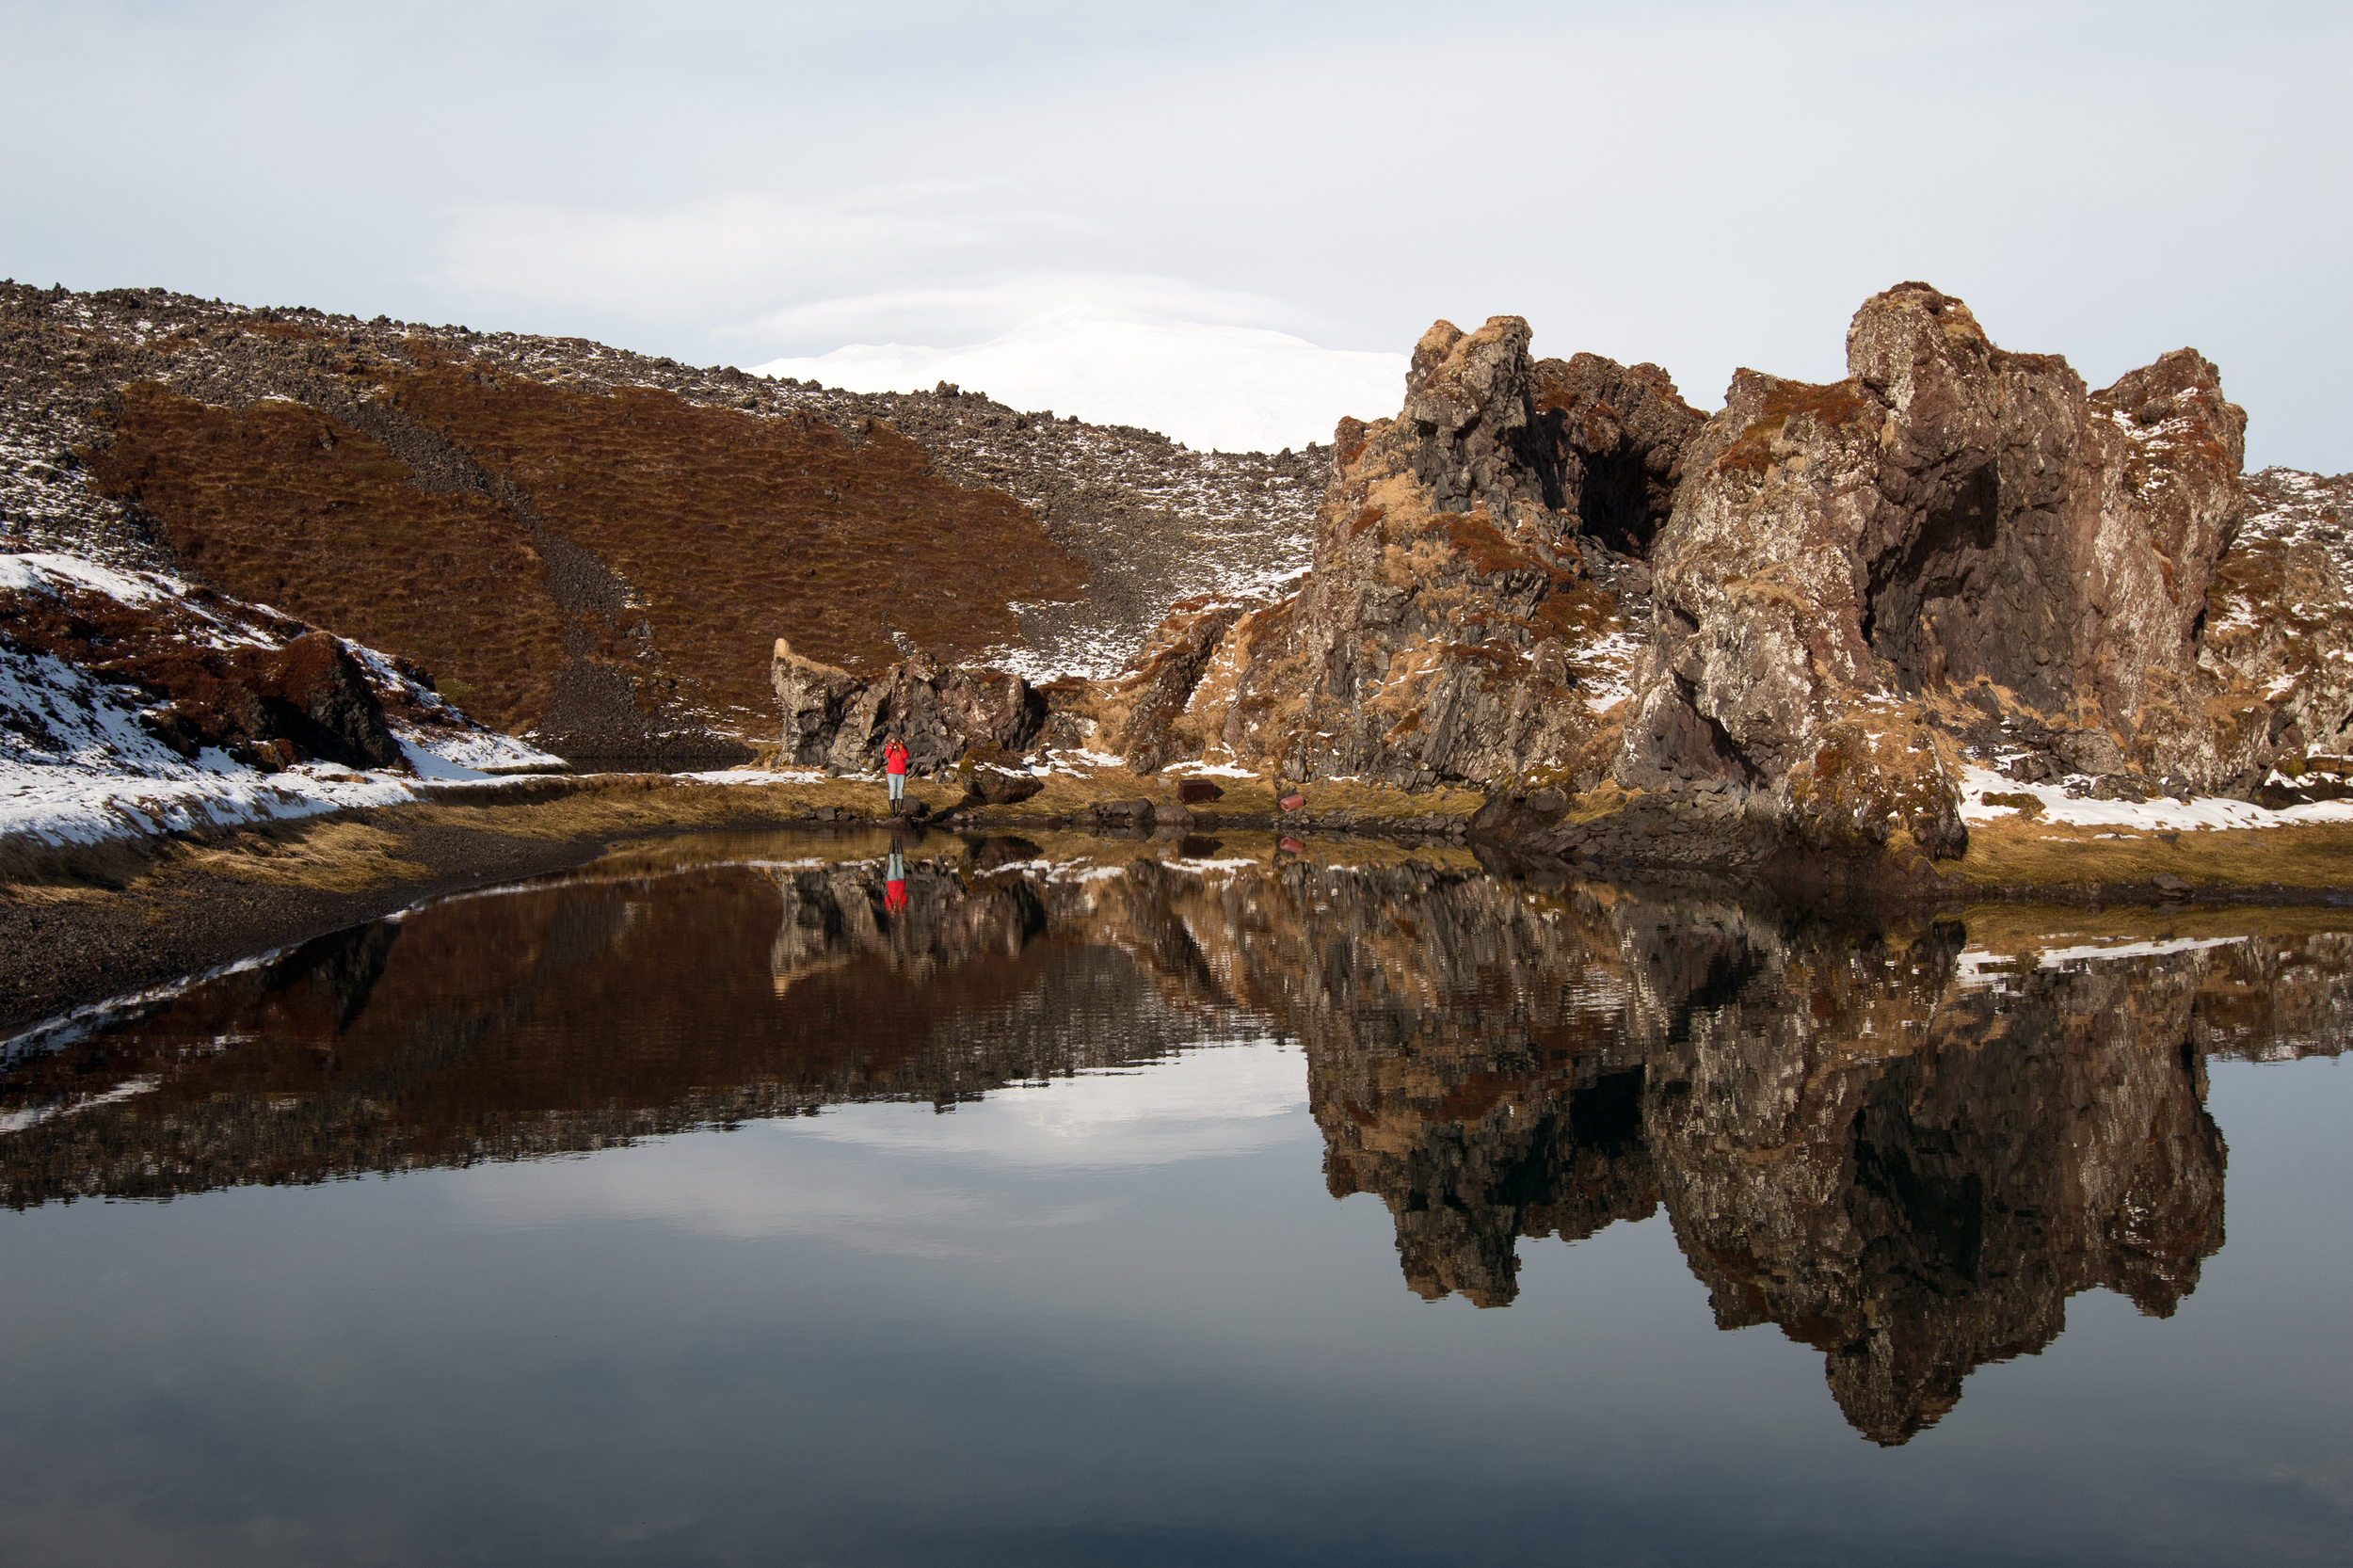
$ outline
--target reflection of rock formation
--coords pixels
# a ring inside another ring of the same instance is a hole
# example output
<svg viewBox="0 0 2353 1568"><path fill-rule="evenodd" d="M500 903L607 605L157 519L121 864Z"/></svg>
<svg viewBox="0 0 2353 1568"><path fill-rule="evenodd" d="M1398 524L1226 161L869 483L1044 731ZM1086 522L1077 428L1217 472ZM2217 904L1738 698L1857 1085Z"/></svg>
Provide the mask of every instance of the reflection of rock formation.
<svg viewBox="0 0 2353 1568"><path fill-rule="evenodd" d="M1302 1041L1333 1193L1374 1192L1390 1208L1409 1286L1497 1306L1513 1301L1520 1238L1578 1238L1663 1210L1723 1327L1771 1322L1821 1352L1841 1410L1874 1440L1900 1443L1951 1407L1970 1369L2049 1344L2074 1292L2104 1285L2165 1316L2221 1243L2223 1145L2202 1105L2207 1052L2267 1059L2344 1048L2353 934L2248 938L2097 963L1964 953L1959 926L1844 931L1702 897L1578 887L1565 894L1417 863L1344 871L1298 861L1202 873L1151 861L1050 869L1037 846L1009 840L906 864L907 906L892 913L876 864L730 866L600 879L453 902L327 939L19 1063L0 1078L0 1196L19 1207L90 1194L143 1197L600 1147L639 1136L878 1098L949 1106L1009 1084L1144 1061L1189 1044L1281 1032Z"/></svg>
<svg viewBox="0 0 2353 1568"><path fill-rule="evenodd" d="M2236 963L2301 968L2333 1012L2347 971L2336 937L2242 943L2214 952L2035 974L2014 990L1961 989L1954 982L1955 930L1926 928L1909 941L1787 929L1721 906L1588 902L1545 922L1524 908L1495 911L1481 952L1455 972L1551 968L1539 984L1461 987L1427 1005L1397 1008L1379 964L1353 968L1326 1014L1353 1027L1305 1030L1334 1192L1377 1192L1393 1210L1406 1279L1426 1297L1455 1288L1484 1306L1512 1300L1516 1236L1576 1238L1662 1205L1724 1328L1771 1321L1827 1353L1833 1390L1852 1423L1878 1441L1901 1442L1950 1407L1973 1367L2041 1349L2062 1328L2066 1297L2102 1284L2168 1316L2221 1241L2222 1142L2202 1108L2202 1060L2191 1046L2202 1002L2237 1003ZM1526 962L1550 935L1549 963Z"/></svg>
<svg viewBox="0 0 2353 1568"><path fill-rule="evenodd" d="M1644 1118L1668 1211L1725 1328L1771 1320L1827 1353L1831 1386L1850 1421L1880 1442L1901 1442L1949 1408L1975 1366L2039 1350L2059 1333L2068 1295L2103 1284L2166 1317L2221 1242L2222 1143L2202 1107L2198 1059L2184 1050L2194 974L2054 974L2035 1000L1941 998L1929 984L1909 987L1924 1006L1881 1058L1835 1042L1795 1051L1767 1044L1734 1006L1680 1048Z"/></svg>

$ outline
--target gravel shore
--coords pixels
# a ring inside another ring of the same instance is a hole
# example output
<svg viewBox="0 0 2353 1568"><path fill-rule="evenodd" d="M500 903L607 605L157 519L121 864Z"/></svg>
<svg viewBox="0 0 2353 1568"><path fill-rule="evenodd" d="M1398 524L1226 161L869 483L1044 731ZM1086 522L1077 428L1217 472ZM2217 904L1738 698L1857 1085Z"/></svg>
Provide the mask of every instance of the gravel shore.
<svg viewBox="0 0 2353 1568"><path fill-rule="evenodd" d="M0 1032L10 1032L72 1008L154 985L392 913L423 899L474 887L568 869L597 857L605 848L604 835L552 840L402 820L402 813L385 813L374 824L400 840L399 857L427 872L349 891L258 882L186 867L167 867L125 890L0 902Z"/></svg>

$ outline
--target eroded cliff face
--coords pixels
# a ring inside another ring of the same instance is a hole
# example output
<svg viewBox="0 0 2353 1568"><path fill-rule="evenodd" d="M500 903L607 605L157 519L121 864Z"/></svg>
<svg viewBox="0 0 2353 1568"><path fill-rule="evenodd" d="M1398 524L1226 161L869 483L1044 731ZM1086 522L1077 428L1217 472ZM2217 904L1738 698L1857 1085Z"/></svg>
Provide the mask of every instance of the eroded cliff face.
<svg viewBox="0 0 2353 1568"><path fill-rule="evenodd" d="M1936 855L1961 847L1956 776L1964 740L1997 745L2005 730L2069 773L2180 778L2207 791L2259 778L2248 724L2197 667L2208 586L2238 520L2244 413L2223 399L2214 367L2185 349L2092 394L2061 359L1998 350L1961 302L1922 284L1904 284L1864 304L1849 333L1849 379L1820 388L1740 372L1721 412L1690 445L1673 515L1652 552L1657 615L1614 774L1629 786L1716 777L1768 791L1798 834L1817 842L1884 841L1897 830Z"/></svg>

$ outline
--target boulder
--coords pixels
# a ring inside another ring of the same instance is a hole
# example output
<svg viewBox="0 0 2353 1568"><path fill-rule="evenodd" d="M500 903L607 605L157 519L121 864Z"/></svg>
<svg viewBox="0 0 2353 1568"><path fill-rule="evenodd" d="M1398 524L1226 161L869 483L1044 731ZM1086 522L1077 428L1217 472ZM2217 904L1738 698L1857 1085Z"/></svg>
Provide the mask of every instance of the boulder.
<svg viewBox="0 0 2353 1568"><path fill-rule="evenodd" d="M968 788L971 793L984 803L993 806L1009 806L1024 801L1039 793L1045 788L1043 780L1026 772L1017 772L989 763L979 763L971 769Z"/></svg>
<svg viewBox="0 0 2353 1568"><path fill-rule="evenodd" d="M992 669L942 665L927 655L917 653L871 680L797 654L779 637L772 656L771 680L782 714L784 762L867 772L878 767L884 744L894 734L908 747L911 771L923 775L953 762L974 745L1019 754L1032 744L1046 721L1046 705L1018 675Z"/></svg>
<svg viewBox="0 0 2353 1568"><path fill-rule="evenodd" d="M359 768L386 768L403 764L405 754L389 728L383 708L355 657L330 633L313 631L296 637L274 653L239 661L233 697L237 725L252 738L289 742L309 757Z"/></svg>

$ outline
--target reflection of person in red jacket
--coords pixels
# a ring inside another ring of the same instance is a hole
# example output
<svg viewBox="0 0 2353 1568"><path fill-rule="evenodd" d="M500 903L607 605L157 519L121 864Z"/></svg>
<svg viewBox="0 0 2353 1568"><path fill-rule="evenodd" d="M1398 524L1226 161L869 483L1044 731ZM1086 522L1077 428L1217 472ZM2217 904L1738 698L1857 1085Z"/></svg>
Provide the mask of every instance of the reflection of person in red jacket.
<svg viewBox="0 0 2353 1568"><path fill-rule="evenodd" d="M888 914L894 917L904 912L907 906L908 897L905 887L904 860L900 850L894 847L888 852L886 870L886 909Z"/></svg>
<svg viewBox="0 0 2353 1568"><path fill-rule="evenodd" d="M895 735L888 740L883 755L888 792L888 799L894 807L903 800L909 753Z"/></svg>

